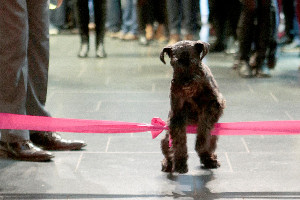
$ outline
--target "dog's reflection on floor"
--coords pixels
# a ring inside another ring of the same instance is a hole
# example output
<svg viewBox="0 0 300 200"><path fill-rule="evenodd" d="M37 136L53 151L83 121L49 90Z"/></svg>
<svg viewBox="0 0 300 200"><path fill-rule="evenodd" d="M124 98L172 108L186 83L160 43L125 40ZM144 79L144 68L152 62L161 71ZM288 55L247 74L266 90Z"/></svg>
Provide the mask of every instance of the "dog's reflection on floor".
<svg viewBox="0 0 300 200"><path fill-rule="evenodd" d="M174 199L179 198L187 197L197 199L202 198L200 199L210 200L215 199L214 195L207 186L207 184L211 181L215 179L213 172L211 170L207 170L201 175L193 175L187 174L183 175L167 174L167 179L172 182L171 183L175 185L175 189L172 192Z"/></svg>

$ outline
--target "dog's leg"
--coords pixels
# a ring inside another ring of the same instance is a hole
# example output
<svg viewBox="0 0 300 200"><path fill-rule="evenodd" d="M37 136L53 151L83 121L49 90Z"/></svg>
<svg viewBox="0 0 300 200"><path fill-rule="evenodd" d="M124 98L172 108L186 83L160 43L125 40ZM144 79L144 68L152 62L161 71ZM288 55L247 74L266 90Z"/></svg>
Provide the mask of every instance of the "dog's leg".
<svg viewBox="0 0 300 200"><path fill-rule="evenodd" d="M187 150L186 126L185 124L184 117L180 116L175 116L170 119L170 134L173 141L172 142L172 147L173 155L172 159L173 166L172 171L174 172L183 173L187 173L188 171L187 161L188 157Z"/></svg>
<svg viewBox="0 0 300 200"><path fill-rule="evenodd" d="M198 132L195 149L197 152L201 162L204 166L206 168L216 168L220 167L220 163L217 160L217 156L218 155L214 154L217 144L218 137L214 135L211 135L211 130L213 129L214 125L219 119L222 113L222 110L218 107L214 108L213 106L209 106L207 111L204 111L205 114L202 114L198 124Z"/></svg>
<svg viewBox="0 0 300 200"><path fill-rule="evenodd" d="M165 172L172 172L172 159L171 154L172 156L172 151L170 147L169 146L169 132L168 130L165 136L166 137L161 140L161 149L164 156L165 157L162 162L162 171Z"/></svg>
<svg viewBox="0 0 300 200"><path fill-rule="evenodd" d="M217 159L217 155L214 152L215 148L208 147L207 150L200 153L198 153L201 163L205 166L203 167L209 169L216 168L220 167L220 164ZM208 142L210 140L209 144L214 144L211 146L216 146L217 137L215 136L210 136L212 137L208 138Z"/></svg>
<svg viewBox="0 0 300 200"><path fill-rule="evenodd" d="M204 166L206 168L217 168L221 165L220 164L217 160L217 157L215 153L214 155L214 152L216 148L217 137L215 136L211 136L210 133L211 129L208 127L204 127L203 129L204 124L203 124L198 125L203 127L200 128L199 126L198 132L195 148L196 152L197 152L201 162Z"/></svg>

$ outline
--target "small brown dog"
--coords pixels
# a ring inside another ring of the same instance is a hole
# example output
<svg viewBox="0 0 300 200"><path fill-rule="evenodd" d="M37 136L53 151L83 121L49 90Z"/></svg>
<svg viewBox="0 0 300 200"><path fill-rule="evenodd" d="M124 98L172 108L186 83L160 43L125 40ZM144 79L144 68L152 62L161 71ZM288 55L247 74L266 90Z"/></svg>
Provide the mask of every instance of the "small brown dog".
<svg viewBox="0 0 300 200"><path fill-rule="evenodd" d="M202 60L208 52L209 44L201 41L180 41L173 45L168 46L163 49L160 55L161 61L165 64L164 56L165 52L170 58L170 63L174 70L170 96L171 100L171 109L169 115L169 130L164 138L161 142L161 149L165 157L162 163L162 171L167 172L173 172L184 173L188 172L187 160L188 158L186 130L187 125L197 125L197 138L195 148L201 162L205 168L216 168L220 166L217 157L214 153L218 137L214 135L211 135L211 131L221 116L225 107L225 101L220 93L216 82L208 66L202 63ZM169 146L169 136L171 136L173 143L171 149Z"/></svg>

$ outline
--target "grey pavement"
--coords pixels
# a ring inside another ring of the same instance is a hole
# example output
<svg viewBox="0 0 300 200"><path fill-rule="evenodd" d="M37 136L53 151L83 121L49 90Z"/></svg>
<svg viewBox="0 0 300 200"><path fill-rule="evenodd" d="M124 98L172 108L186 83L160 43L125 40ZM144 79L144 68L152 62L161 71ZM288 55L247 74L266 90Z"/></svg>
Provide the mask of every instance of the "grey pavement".
<svg viewBox="0 0 300 200"><path fill-rule="evenodd" d="M212 170L202 169L194 149L195 135L188 135L189 161L189 173L181 175L177 174L170 175L162 172L160 163L163 157L160 151L160 140L163 134L152 141L150 132L130 134L100 134L62 133L63 137L69 139L84 139L88 145L83 151L53 152L55 156L53 161L44 163L22 162L2 158L0 162L0 199L152 199L203 199L207 200L218 199L300 199L300 135L289 136L221 136L218 144L217 153L222 167ZM79 47L79 37L75 35L58 35L50 38L51 52L49 87L47 107L54 117L85 119L110 120L149 123L154 116L167 120L169 108L169 90L172 73L170 64L165 65L159 61L159 54L164 45L160 44L152 44L147 47L140 46L135 42L124 42L107 38L105 47L108 55L106 59L96 59L92 40L89 58L83 59L76 58ZM204 61L211 69L227 102L227 107L220 122L260 121L265 120L300 120L300 83L298 67L300 63L298 53L280 53L276 69L272 72L273 78L265 78L241 79L231 67L233 62L233 55L209 53Z"/></svg>

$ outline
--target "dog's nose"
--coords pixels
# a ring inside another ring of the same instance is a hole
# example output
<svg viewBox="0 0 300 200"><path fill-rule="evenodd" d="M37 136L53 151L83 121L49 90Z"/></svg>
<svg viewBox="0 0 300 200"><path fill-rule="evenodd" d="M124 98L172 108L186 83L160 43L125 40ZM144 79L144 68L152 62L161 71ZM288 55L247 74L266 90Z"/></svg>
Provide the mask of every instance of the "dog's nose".
<svg viewBox="0 0 300 200"><path fill-rule="evenodd" d="M190 65L190 59L178 59L178 63L183 66L186 67Z"/></svg>

